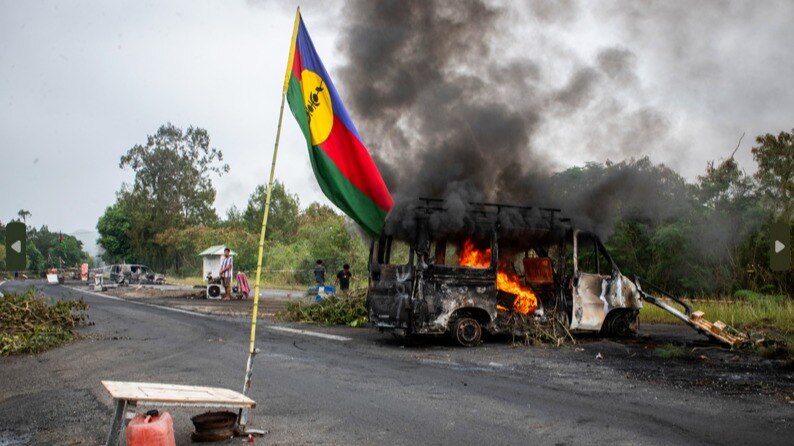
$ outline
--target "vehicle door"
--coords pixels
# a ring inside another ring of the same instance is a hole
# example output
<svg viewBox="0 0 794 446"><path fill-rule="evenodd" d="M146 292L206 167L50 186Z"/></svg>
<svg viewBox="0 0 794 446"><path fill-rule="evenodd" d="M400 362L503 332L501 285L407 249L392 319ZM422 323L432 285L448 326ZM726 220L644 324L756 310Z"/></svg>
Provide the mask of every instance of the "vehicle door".
<svg viewBox="0 0 794 446"><path fill-rule="evenodd" d="M411 298L413 292L415 279L414 268L414 251L408 243L383 235L371 245L369 272L369 286L367 295L370 321L377 327L388 328L408 328Z"/></svg>
<svg viewBox="0 0 794 446"><path fill-rule="evenodd" d="M595 235L577 230L573 234L573 273L572 288L573 304L571 322L571 330L599 331L610 308L611 297L614 292L614 270L612 261Z"/></svg>

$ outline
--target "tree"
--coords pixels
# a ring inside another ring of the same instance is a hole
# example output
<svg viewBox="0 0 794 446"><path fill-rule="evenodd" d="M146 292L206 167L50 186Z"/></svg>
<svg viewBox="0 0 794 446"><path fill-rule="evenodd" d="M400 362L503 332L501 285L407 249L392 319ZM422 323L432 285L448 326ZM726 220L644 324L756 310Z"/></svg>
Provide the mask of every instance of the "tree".
<svg viewBox="0 0 794 446"><path fill-rule="evenodd" d="M107 208L105 212L99 219L96 226L100 236L98 240L99 245L105 250L104 260L112 262L128 260L132 260L131 243L129 234L131 228L130 217L122 202L118 202Z"/></svg>
<svg viewBox="0 0 794 446"><path fill-rule="evenodd" d="M287 242L292 241L297 233L297 227L296 223L300 212L299 200L296 194L290 194L281 182L275 180L271 197L271 205L268 218L266 239L276 241ZM266 196L266 189L264 185L259 185L251 195L246 208L243 214L243 218L246 229L257 234L260 233Z"/></svg>
<svg viewBox="0 0 794 446"><path fill-rule="evenodd" d="M136 173L132 187L123 187L119 195L119 200L128 213L130 224L129 236L132 254L156 267L162 267L169 263L154 241L156 235L170 228L182 228L192 225L214 225L218 220L213 206L215 191L211 183L211 175L224 175L229 169L228 164L223 163L222 151L210 147L210 138L205 129L190 127L185 132L169 123L160 127L156 133L147 137L146 145L134 145L120 160L120 168L130 168Z"/></svg>
<svg viewBox="0 0 794 446"><path fill-rule="evenodd" d="M792 217L792 199L794 199L794 140L792 136L793 128L791 133L783 131L777 136L767 133L756 138L757 146L752 148L753 157L758 165L758 169L755 175L760 184L761 191L771 204L780 220L786 222L790 222Z"/></svg>
<svg viewBox="0 0 794 446"><path fill-rule="evenodd" d="M222 225L226 227L235 228L239 228L244 226L245 222L243 217L243 213L238 209L236 205L232 205L226 212L226 217L223 222Z"/></svg>
<svg viewBox="0 0 794 446"><path fill-rule="evenodd" d="M35 256L33 248L39 253L45 266L50 267L74 267L89 261L89 257L87 253L82 250L82 243L73 236L50 231L45 224L39 229L29 229L27 236L27 253L29 260L29 265L36 266L32 270L39 271L41 268L37 260L30 256Z"/></svg>
<svg viewBox="0 0 794 446"><path fill-rule="evenodd" d="M756 201L754 196L755 186L752 178L740 170L738 164L732 156L716 166L713 160L707 163L706 173L698 177L698 197L702 203L710 209L729 212L743 209Z"/></svg>
<svg viewBox="0 0 794 446"><path fill-rule="evenodd" d="M19 210L17 215L24 221L22 222L26 224L26 218L30 217L32 215L30 211L24 209L20 209L22 210Z"/></svg>
<svg viewBox="0 0 794 446"><path fill-rule="evenodd" d="M45 260L42 254L35 245L31 244L30 246L26 248L27 259L28 261L27 269L38 274L45 269Z"/></svg>

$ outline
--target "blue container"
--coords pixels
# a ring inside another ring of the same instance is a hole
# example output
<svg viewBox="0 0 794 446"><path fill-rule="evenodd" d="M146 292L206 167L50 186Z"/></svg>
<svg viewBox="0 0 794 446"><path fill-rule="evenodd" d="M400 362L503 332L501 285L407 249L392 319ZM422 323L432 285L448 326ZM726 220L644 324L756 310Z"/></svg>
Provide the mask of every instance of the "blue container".
<svg viewBox="0 0 794 446"><path fill-rule="evenodd" d="M327 285L325 286L317 286L317 293L315 297L316 302L319 302L328 297L335 295L336 290L334 286Z"/></svg>

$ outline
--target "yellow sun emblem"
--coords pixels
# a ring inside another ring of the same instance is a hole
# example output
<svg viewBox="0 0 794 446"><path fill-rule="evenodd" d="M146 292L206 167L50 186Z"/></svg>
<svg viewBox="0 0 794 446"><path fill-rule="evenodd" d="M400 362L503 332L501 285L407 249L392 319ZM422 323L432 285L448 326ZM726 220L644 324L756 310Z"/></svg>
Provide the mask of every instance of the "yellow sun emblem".
<svg viewBox="0 0 794 446"><path fill-rule="evenodd" d="M302 91L305 102L306 109L310 130L312 145L319 145L327 139L331 131L333 124L333 108L330 93L327 86L322 78L317 74L311 71L304 69L301 74L302 78Z"/></svg>

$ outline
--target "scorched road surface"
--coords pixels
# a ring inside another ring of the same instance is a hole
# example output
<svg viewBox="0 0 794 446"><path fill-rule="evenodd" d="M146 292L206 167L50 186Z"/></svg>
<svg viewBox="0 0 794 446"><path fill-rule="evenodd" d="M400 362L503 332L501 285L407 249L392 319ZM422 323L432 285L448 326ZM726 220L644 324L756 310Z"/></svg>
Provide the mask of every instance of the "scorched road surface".
<svg viewBox="0 0 794 446"><path fill-rule="evenodd" d="M782 444L792 444L792 405L770 396L728 396L635 380L605 360L569 360L575 349L513 348L497 342L468 350L436 342L407 348L371 330L299 328L348 336L350 340L333 340L277 330L267 321L260 324L257 342L261 352L256 358L251 396L258 402L249 426L267 429L270 433L256 441L271 444ZM44 294L60 298L83 298L89 303L92 326L81 329L85 339L40 355L0 358L0 444L102 444L113 408L99 380L146 381L242 388L249 324L242 320L182 313L98 296L60 286L37 284ZM190 417L202 410L173 408L178 444L190 444ZM21 290L30 283L5 283L1 291Z"/></svg>

